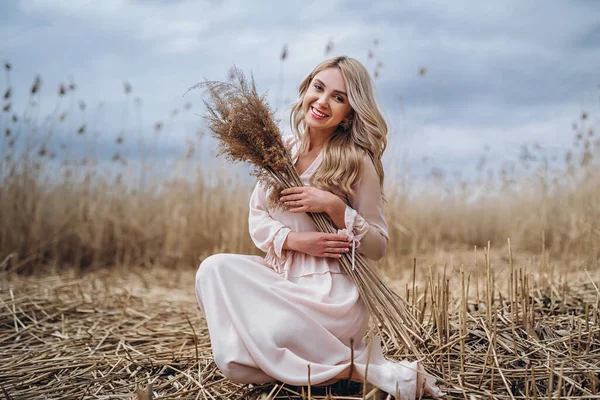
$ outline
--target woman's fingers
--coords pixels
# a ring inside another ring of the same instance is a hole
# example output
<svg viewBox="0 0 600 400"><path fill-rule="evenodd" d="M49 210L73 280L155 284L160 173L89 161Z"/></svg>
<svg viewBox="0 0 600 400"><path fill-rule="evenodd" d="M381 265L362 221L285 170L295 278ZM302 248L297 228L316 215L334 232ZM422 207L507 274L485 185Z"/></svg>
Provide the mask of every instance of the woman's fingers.
<svg viewBox="0 0 600 400"><path fill-rule="evenodd" d="M285 202L291 201L300 200L304 197L303 196L302 194L289 194L291 195L282 196L280 199L280 201Z"/></svg>
<svg viewBox="0 0 600 400"><path fill-rule="evenodd" d="M344 234L328 233L323 233L323 238L329 241L348 241L349 239L348 235Z"/></svg>
<svg viewBox="0 0 600 400"><path fill-rule="evenodd" d="M325 234L325 239L329 241L339 241L348 242L351 240L350 239L347 234Z"/></svg>
<svg viewBox="0 0 600 400"><path fill-rule="evenodd" d="M281 192L282 195L287 195L294 194L303 193L306 187L293 187L291 188L285 189L282 191Z"/></svg>
<svg viewBox="0 0 600 400"><path fill-rule="evenodd" d="M336 253L324 253L324 257L332 258L336 258L338 259L342 257L342 254Z"/></svg>
<svg viewBox="0 0 600 400"><path fill-rule="evenodd" d="M288 201L283 203L287 205L287 206L294 207L298 207L302 206L302 202L300 201Z"/></svg>
<svg viewBox="0 0 600 400"><path fill-rule="evenodd" d="M351 247L351 242L345 241L329 241L325 243L325 247L328 248L347 248Z"/></svg>
<svg viewBox="0 0 600 400"><path fill-rule="evenodd" d="M347 247L329 247L331 248L326 248L326 250L325 251L329 253L345 253L350 251L351 250Z"/></svg>

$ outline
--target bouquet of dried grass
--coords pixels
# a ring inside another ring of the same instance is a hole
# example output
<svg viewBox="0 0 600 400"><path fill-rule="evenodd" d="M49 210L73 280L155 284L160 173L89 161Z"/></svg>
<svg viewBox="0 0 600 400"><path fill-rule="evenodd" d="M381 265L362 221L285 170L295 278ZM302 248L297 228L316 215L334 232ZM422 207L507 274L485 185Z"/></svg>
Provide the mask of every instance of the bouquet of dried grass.
<svg viewBox="0 0 600 400"><path fill-rule="evenodd" d="M253 78L248 82L241 71L236 69L236 83L230 83L209 81L197 84L189 90L202 87L207 95L204 102L207 112L206 117L211 134L219 141L219 155L225 155L231 162L249 162L253 167L253 174L278 198L281 190L304 185L295 168L289 150L284 144L278 127L264 95L258 95ZM352 278L371 314L378 323L377 327L387 333L397 346L402 343L416 355L420 354L411 337L421 339L410 329L418 324L413 315L405 311L402 301L397 294L387 287L378 275L360 254L343 254L340 262L345 272ZM308 213L319 231L327 233L337 233L335 226L326 213Z"/></svg>

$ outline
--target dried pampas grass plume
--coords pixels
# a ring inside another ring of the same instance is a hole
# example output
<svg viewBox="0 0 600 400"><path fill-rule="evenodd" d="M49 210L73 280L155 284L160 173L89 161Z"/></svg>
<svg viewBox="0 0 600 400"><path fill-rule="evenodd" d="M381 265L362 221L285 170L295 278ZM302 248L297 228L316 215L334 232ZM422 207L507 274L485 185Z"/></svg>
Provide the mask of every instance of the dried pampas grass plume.
<svg viewBox="0 0 600 400"><path fill-rule="evenodd" d="M265 95L258 95L253 77L248 81L242 71L234 67L230 71L231 82L206 81L197 84L187 90L198 89L204 89L205 93L204 104L207 110L205 117L210 133L218 140L219 146L218 155L223 155L232 163L243 162L249 163L253 168L252 174L276 195L285 188L281 179L292 182L296 185L302 185L301 181L294 179L295 171L289 150L284 144L273 113L269 107ZM277 201L270 201L274 207L280 206L277 195Z"/></svg>

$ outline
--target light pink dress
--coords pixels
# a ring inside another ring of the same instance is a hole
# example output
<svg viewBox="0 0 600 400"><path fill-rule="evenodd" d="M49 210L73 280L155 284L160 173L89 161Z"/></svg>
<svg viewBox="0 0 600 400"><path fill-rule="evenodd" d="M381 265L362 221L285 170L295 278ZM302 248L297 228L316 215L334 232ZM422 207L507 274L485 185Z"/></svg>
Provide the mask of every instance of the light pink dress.
<svg viewBox="0 0 600 400"><path fill-rule="evenodd" d="M367 381L388 393L395 395L397 383L402 399L414 399L424 386L426 393L437 397L443 394L435 385L435 379L427 375L417 362L392 362L383 357L379 336L375 338L368 357L368 348L363 338L369 319L369 314L351 278L344 273L337 260L281 249L289 231L304 232L317 230L308 215L267 209L265 191L259 183L253 191L250 202L249 223L250 234L257 247L266 253L266 257L231 254L217 254L204 259L196 275L196 297L207 321L215 362L223 374L230 379L242 383L259 383L277 380L293 385L308 385L308 364L311 384L316 385L330 381L351 365L350 338L354 339L354 377L363 378L368 360ZM388 237L378 177L370 159L366 156L363 161L363 178L355 188L357 194L352 198L342 197L347 205L345 212L346 231L353 235L358 244L356 250L369 259L379 259L385 254ZM320 153L301 177L305 185L309 185L309 178L323 159ZM291 154L296 160L299 143L295 143Z"/></svg>

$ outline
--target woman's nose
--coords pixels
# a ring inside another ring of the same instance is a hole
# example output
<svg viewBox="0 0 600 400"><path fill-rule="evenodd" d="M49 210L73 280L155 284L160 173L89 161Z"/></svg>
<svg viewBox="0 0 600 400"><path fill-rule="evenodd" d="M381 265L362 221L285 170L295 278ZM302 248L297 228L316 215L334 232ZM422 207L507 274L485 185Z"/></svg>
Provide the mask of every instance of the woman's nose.
<svg viewBox="0 0 600 400"><path fill-rule="evenodd" d="M317 102L320 105L326 105L327 103L327 98L325 94L322 94L318 97Z"/></svg>

